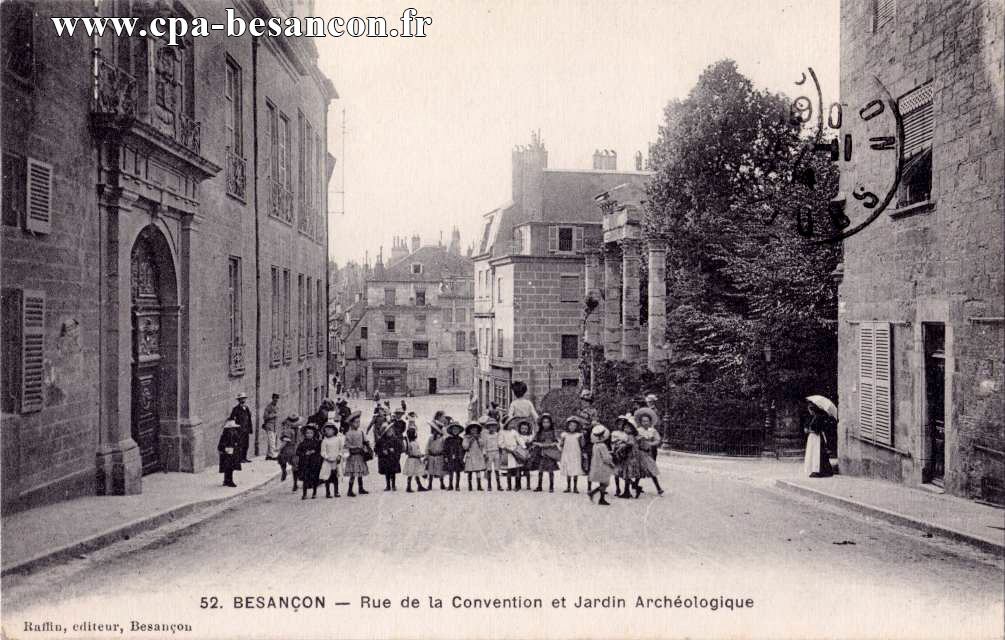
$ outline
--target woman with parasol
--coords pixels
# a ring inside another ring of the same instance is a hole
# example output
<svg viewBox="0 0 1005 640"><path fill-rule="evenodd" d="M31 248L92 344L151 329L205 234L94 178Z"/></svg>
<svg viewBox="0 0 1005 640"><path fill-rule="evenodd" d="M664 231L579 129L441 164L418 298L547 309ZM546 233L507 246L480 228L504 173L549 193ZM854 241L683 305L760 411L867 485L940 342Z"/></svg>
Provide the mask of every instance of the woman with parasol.
<svg viewBox="0 0 1005 640"><path fill-rule="evenodd" d="M817 395L806 397L808 411L811 417L810 421L804 430L807 436L804 464L804 471L811 477L829 477L834 474L829 459L828 447L825 434L837 416L837 409L833 403L825 397Z"/></svg>

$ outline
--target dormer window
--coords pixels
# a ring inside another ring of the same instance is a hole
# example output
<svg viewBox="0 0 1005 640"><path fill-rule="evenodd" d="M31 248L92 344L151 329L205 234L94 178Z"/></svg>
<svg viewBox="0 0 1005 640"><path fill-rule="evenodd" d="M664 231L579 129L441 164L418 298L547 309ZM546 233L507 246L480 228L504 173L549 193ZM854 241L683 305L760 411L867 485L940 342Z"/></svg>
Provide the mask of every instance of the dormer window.
<svg viewBox="0 0 1005 640"><path fill-rule="evenodd" d="M419 263L415 263L411 265L411 273L415 275L419 275L423 273L423 265Z"/></svg>

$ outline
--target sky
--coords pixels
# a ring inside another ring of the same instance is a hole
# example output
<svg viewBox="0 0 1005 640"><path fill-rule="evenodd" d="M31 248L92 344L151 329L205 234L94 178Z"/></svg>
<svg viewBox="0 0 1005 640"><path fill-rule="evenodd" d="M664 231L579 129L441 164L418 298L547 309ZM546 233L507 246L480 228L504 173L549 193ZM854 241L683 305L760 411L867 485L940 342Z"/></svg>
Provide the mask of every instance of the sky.
<svg viewBox="0 0 1005 640"><path fill-rule="evenodd" d="M664 106L672 99L685 97L704 68L723 58L732 58L756 86L796 96L802 93L794 83L809 66L815 69L823 87L825 103L837 98L839 61L839 0L689 1L549 1L409 0L405 1L317 0L316 13L323 17L384 16L389 27L400 27L400 16L409 6L432 19L423 38L317 38L321 70L331 78L340 96L330 109L328 145L338 162L329 187L330 256L338 263L389 254L394 236L420 235L424 244L449 240L452 227L459 227L464 248L476 238L483 214L509 200L512 147L530 142L530 132L538 129L549 153L549 168L590 169L595 148L618 151L618 169L633 169L633 155L655 141Z"/></svg>

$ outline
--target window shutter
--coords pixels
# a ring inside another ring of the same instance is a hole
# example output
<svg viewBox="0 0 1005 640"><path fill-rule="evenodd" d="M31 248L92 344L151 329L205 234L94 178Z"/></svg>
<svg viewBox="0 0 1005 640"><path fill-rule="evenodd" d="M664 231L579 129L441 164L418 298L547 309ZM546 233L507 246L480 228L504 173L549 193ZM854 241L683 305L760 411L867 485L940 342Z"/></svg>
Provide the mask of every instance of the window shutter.
<svg viewBox="0 0 1005 640"><path fill-rule="evenodd" d="M874 0L874 32L895 16L896 10L896 0Z"/></svg>
<svg viewBox="0 0 1005 640"><path fill-rule="evenodd" d="M30 231L47 234L51 232L51 200L52 178L52 166L48 164L29 157L27 165L26 212L26 228Z"/></svg>
<svg viewBox="0 0 1005 640"><path fill-rule="evenodd" d="M859 348L860 380L860 436L883 444L892 445L891 341L890 323L863 323L860 327Z"/></svg>
<svg viewBox="0 0 1005 640"><path fill-rule="evenodd" d="M933 88L930 82L902 96L898 102L898 107L901 113L904 131L903 150L903 158L907 159L924 150L931 147L934 129L933 100Z"/></svg>
<svg viewBox="0 0 1005 640"><path fill-rule="evenodd" d="M578 226L573 228L573 250L578 252L583 250L584 229Z"/></svg>
<svg viewBox="0 0 1005 640"><path fill-rule="evenodd" d="M551 253L557 252L559 245L559 231L557 226L549 226L548 231L548 251Z"/></svg>
<svg viewBox="0 0 1005 640"><path fill-rule="evenodd" d="M875 435L876 412L875 403L875 343L874 328L872 323L861 323L859 330L859 366L860 370L859 383L859 433L862 438L874 439Z"/></svg>
<svg viewBox="0 0 1005 640"><path fill-rule="evenodd" d="M891 333L889 323L876 323L874 327L875 371L875 439L879 442L889 445L893 445L892 430L891 383Z"/></svg>
<svg viewBox="0 0 1005 640"><path fill-rule="evenodd" d="M21 381L21 412L24 413L42 410L44 402L43 392L44 364L45 294L40 291L23 290L22 294L21 307L22 345L21 360L22 364Z"/></svg>

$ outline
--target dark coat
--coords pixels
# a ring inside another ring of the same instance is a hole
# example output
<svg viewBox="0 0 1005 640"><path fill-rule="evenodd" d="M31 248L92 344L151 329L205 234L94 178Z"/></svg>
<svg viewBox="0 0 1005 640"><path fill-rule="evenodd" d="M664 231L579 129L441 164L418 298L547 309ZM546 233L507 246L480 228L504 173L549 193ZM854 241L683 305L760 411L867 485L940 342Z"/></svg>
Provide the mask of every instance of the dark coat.
<svg viewBox="0 0 1005 640"><path fill-rule="evenodd" d="M463 441L461 437L457 435L449 435L444 439L443 449L443 453L445 461L445 469L447 472L464 471L465 467L464 462L465 452L463 448Z"/></svg>
<svg viewBox="0 0 1005 640"><path fill-rule="evenodd" d="M322 463L323 462L320 452L321 441L316 438L304 439L298 446L296 452L298 464L297 471L301 479L309 489L318 484Z"/></svg>
<svg viewBox="0 0 1005 640"><path fill-rule="evenodd" d="M385 427L384 433L378 438L376 445L376 454L378 461L378 473L383 474L396 474L401 472L400 458L404 450L404 441L394 428L389 428Z"/></svg>
<svg viewBox="0 0 1005 640"><path fill-rule="evenodd" d="M348 419L352 412L347 403L342 403L337 406L337 410L340 416L341 422L347 422Z"/></svg>
<svg viewBox="0 0 1005 640"><path fill-rule="evenodd" d="M223 429L218 443L219 461L219 472L224 473L228 471L236 471L241 470L241 458L240 456L242 435L238 429L232 427ZM232 453L226 453L225 448L231 448Z"/></svg>
<svg viewBox="0 0 1005 640"><path fill-rule="evenodd" d="M252 416L249 408L245 405L237 404L232 410L229 419L235 421L239 426L242 433L248 434L252 433L253 429Z"/></svg>

